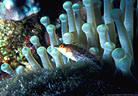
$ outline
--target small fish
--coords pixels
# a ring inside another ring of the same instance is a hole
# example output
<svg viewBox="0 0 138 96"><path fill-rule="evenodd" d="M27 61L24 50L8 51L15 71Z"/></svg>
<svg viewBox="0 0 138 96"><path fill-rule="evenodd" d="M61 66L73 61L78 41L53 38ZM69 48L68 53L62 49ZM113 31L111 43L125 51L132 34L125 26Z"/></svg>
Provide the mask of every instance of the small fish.
<svg viewBox="0 0 138 96"><path fill-rule="evenodd" d="M72 49L72 45L70 44L63 44L55 46L56 49L68 58L74 61L77 61L77 59L76 59Z"/></svg>
<svg viewBox="0 0 138 96"><path fill-rule="evenodd" d="M94 66L95 64L95 67L99 68L97 69L102 69L100 68L101 66L101 65L99 57L95 55L90 53L90 52L83 48L81 48L75 45L71 44L63 44L59 45L56 45L55 48L64 55L68 58L74 61L79 62L89 62L93 64Z"/></svg>

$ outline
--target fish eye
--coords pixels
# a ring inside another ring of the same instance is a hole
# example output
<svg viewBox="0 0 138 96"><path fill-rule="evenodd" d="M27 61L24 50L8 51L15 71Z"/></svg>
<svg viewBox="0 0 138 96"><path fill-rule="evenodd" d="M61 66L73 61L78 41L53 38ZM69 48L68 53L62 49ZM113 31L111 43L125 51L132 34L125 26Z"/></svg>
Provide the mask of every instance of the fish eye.
<svg viewBox="0 0 138 96"><path fill-rule="evenodd" d="M62 48L64 47L62 43L59 47Z"/></svg>

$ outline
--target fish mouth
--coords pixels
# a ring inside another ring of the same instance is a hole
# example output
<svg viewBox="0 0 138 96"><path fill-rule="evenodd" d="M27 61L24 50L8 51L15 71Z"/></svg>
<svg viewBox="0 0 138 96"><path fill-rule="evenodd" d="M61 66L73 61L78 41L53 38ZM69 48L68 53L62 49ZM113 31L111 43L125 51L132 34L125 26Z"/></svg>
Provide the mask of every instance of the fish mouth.
<svg viewBox="0 0 138 96"><path fill-rule="evenodd" d="M60 46L58 45L54 45L55 48L58 48Z"/></svg>

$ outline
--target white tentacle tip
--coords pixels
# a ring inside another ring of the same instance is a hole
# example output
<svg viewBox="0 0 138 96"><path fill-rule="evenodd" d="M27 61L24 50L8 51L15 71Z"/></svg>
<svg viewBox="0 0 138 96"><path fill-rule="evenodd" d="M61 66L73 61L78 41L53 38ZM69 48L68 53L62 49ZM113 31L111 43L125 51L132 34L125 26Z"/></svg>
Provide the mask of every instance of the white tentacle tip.
<svg viewBox="0 0 138 96"><path fill-rule="evenodd" d="M72 6L72 2L71 1L67 1L65 2L64 2L63 6L64 10L70 10L70 9Z"/></svg>

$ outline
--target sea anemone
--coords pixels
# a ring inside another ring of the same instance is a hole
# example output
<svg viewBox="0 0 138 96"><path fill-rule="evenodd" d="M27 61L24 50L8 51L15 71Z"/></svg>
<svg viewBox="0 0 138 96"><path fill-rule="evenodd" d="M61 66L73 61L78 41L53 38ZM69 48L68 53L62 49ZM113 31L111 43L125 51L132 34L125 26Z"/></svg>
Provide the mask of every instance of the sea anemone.
<svg viewBox="0 0 138 96"><path fill-rule="evenodd" d="M120 9L115 7L113 0L104 0L104 10L98 8L102 7L94 7L101 4L93 0L82 0L82 5L77 3L73 4L70 0L63 3L63 8L66 13L62 13L59 17L61 23L60 27L62 36L61 37L57 36L57 26L51 23L49 17L45 16L40 19L40 23L44 26L48 34L50 41L50 46L46 47L42 46L41 42L37 36L32 36L29 41L34 45L41 60L34 58L34 57L29 47L24 47L22 50L23 55L25 56L31 67L30 71L24 66L19 66L14 70L7 64L2 64L1 69L5 72L11 75L13 72L12 78L0 82L1 89L0 93L3 95L9 95L9 94L22 96L26 95L45 96L80 96L80 94L83 96L88 96L105 94L114 93L122 93L131 92L136 93L138 89L137 86L137 81L133 72L132 65L135 65L134 60L135 53L133 49L133 41L134 37L133 19L133 15L134 11L132 9L134 8L133 4L135 3L130 0L121 0ZM87 19L86 21L81 18L81 8L85 9L86 13ZM96 16L96 9L104 11L104 14L100 13L105 17ZM102 21L98 21L97 18L101 18ZM128 13L132 13L129 17ZM128 26L126 23L126 19L127 20ZM3 86L7 86L4 89ZM131 3L130 5L127 3ZM126 81L127 83L123 82ZM103 22L103 24L100 23Z"/></svg>

